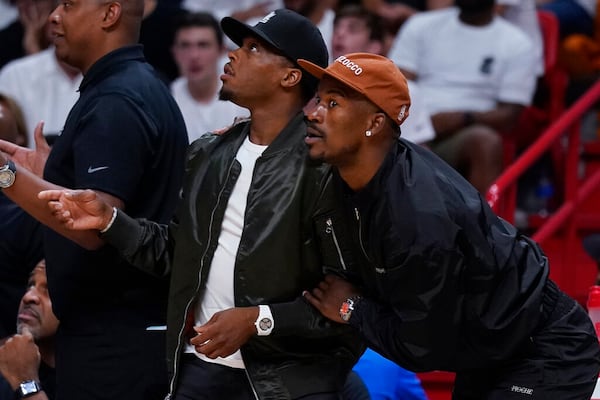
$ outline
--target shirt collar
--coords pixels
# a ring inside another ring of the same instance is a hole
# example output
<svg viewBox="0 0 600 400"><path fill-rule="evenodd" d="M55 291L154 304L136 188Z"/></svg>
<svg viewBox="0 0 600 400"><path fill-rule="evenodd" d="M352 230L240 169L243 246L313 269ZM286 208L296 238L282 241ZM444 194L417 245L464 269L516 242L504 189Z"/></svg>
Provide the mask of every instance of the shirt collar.
<svg viewBox="0 0 600 400"><path fill-rule="evenodd" d="M145 58L143 52L143 46L139 44L134 45L125 46L112 51L103 56L94 63L87 72L84 77L78 90L82 92L91 84L102 79L111 73L115 65L120 64L127 61L136 60L144 62Z"/></svg>

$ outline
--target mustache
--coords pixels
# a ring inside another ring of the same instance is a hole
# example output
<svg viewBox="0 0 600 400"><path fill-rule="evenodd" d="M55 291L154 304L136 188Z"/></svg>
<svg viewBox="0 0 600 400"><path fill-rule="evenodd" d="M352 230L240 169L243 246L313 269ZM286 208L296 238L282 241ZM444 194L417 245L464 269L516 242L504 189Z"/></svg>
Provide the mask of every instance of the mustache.
<svg viewBox="0 0 600 400"><path fill-rule="evenodd" d="M39 320L40 319L40 315L38 311L33 307L28 305L26 305L19 310L19 314L23 313L28 314L34 317Z"/></svg>

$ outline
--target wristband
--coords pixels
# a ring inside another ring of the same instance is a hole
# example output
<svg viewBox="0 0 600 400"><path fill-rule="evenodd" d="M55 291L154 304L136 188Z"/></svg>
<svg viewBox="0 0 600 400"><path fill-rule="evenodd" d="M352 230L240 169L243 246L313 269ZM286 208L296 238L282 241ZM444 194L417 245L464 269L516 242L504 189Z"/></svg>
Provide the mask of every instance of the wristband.
<svg viewBox="0 0 600 400"><path fill-rule="evenodd" d="M114 222L117 216L117 208L115 207L113 207L113 211L112 216L109 222L105 228L101 230L100 229L100 233L105 233L110 229Z"/></svg>
<svg viewBox="0 0 600 400"><path fill-rule="evenodd" d="M20 383L18 387L15 392L16 399L21 399L29 397L35 395L43 390L41 386L38 381L32 380L28 380Z"/></svg>

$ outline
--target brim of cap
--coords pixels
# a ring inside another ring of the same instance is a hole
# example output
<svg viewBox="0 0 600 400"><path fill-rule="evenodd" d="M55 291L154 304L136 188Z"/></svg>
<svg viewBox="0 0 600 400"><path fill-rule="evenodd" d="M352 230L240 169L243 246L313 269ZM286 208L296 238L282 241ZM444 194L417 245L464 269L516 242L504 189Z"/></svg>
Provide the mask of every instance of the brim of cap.
<svg viewBox="0 0 600 400"><path fill-rule="evenodd" d="M221 26L224 33L236 44L241 47L243 43L244 38L251 36L258 37L276 49L282 51L275 43L262 32L254 28L231 17L224 17L221 21Z"/></svg>
<svg viewBox="0 0 600 400"><path fill-rule="evenodd" d="M349 87L361 94L372 102L375 102L362 92L362 89L356 86L350 81L346 80L345 78L323 68L307 60L303 59L296 60L300 66L310 74L320 80L322 79L324 75L327 75Z"/></svg>

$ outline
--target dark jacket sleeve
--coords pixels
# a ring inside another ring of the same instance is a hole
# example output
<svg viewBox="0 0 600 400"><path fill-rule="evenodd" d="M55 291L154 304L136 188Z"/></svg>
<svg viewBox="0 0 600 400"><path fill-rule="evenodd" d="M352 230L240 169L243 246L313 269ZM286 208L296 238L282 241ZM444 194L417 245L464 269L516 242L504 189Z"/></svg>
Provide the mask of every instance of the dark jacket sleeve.
<svg viewBox="0 0 600 400"><path fill-rule="evenodd" d="M144 271L153 275L161 277L169 274L171 270L171 264L172 244L169 240L172 235L171 229L176 229L176 223L172 221L170 225L160 224L144 219L133 219L123 212L119 210L116 218L112 226L108 231L101 235L103 239L117 249L127 262Z"/></svg>

